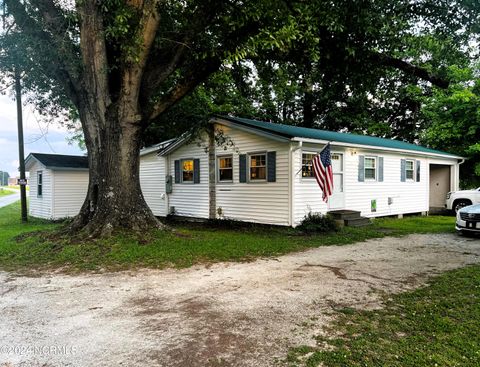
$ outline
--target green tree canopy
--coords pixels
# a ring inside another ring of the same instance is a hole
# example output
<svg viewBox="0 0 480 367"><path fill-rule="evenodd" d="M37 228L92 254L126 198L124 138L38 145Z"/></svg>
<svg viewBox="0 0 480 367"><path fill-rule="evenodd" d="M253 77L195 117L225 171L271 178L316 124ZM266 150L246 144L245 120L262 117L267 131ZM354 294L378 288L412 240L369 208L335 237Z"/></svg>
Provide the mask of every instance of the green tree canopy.
<svg viewBox="0 0 480 367"><path fill-rule="evenodd" d="M142 230L158 224L142 197L138 178L139 166L138 154L146 132L157 132L168 137L171 131L196 124L195 115L205 116L207 112L236 113L311 126L358 131L373 131L388 136L388 129L400 125L418 111L416 94L432 93L431 85L445 89L451 84L448 71L452 63L465 68L469 53L465 46L478 35L478 2L471 0L394 0L279 1L193 0L179 1L141 0L2 0L6 10L4 30L0 36L0 70L8 77L16 68L21 70L25 89L32 102L47 115L57 115L79 119L88 152L90 168L89 192L81 212L70 229L100 236L120 227ZM411 131L415 130L416 118L411 118Z"/></svg>

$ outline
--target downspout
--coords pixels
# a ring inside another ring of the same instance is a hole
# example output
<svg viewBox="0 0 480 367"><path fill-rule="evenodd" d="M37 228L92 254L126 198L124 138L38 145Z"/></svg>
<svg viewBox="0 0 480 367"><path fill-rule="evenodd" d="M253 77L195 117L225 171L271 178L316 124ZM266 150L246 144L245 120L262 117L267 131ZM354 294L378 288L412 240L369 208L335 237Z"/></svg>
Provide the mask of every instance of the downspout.
<svg viewBox="0 0 480 367"><path fill-rule="evenodd" d="M290 143L289 154L289 225L295 228L295 202L294 198L295 188L295 173L294 158L294 154L297 150L302 148L304 142L299 141L297 146L293 148L293 142Z"/></svg>

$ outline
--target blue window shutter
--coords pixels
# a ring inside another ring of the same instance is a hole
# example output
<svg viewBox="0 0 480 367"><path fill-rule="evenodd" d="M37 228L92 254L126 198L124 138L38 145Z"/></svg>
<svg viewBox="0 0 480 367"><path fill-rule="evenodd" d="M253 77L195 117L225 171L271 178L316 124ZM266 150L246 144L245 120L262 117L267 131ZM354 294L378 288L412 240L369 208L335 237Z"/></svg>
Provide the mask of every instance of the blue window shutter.
<svg viewBox="0 0 480 367"><path fill-rule="evenodd" d="M270 182L275 182L276 180L276 153L277 152L273 151L271 152L267 152L267 181Z"/></svg>
<svg viewBox="0 0 480 367"><path fill-rule="evenodd" d="M416 163L416 181L419 182L420 182L420 178L421 176L420 171L421 165L421 161L417 160Z"/></svg>
<svg viewBox="0 0 480 367"><path fill-rule="evenodd" d="M198 159L194 159L193 162L194 163L193 166L194 170L193 173L194 183L196 184L200 183L200 160Z"/></svg>
<svg viewBox="0 0 480 367"><path fill-rule="evenodd" d="M245 154L241 154L240 156L239 154L239 181L240 183L244 183L248 180L246 180L247 176L246 162L247 158Z"/></svg>
<svg viewBox="0 0 480 367"><path fill-rule="evenodd" d="M406 161L405 159L401 159L401 170L400 174L401 182L406 182Z"/></svg>
<svg viewBox="0 0 480 367"><path fill-rule="evenodd" d="M382 157L378 157L378 180L379 182L383 182L384 180L384 158Z"/></svg>
<svg viewBox="0 0 480 367"><path fill-rule="evenodd" d="M358 158L359 158L358 169L358 181L360 182L364 182L365 180L364 170L365 158L363 155L359 155Z"/></svg>
<svg viewBox="0 0 480 367"><path fill-rule="evenodd" d="M174 163L174 174L175 178L174 179L175 183L180 183L180 174L181 176L180 167L180 160L175 160Z"/></svg>

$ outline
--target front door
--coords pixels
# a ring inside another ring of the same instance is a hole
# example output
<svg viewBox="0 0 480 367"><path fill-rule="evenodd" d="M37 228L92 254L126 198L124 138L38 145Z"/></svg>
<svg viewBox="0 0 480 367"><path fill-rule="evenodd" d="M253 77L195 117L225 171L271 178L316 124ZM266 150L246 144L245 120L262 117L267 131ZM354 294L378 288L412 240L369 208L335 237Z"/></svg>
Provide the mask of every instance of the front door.
<svg viewBox="0 0 480 367"><path fill-rule="evenodd" d="M329 197L328 205L330 210L335 209L344 209L345 204L344 185L344 156L342 153L338 153L332 152L331 157L332 166L333 174L333 178L334 186L332 196Z"/></svg>

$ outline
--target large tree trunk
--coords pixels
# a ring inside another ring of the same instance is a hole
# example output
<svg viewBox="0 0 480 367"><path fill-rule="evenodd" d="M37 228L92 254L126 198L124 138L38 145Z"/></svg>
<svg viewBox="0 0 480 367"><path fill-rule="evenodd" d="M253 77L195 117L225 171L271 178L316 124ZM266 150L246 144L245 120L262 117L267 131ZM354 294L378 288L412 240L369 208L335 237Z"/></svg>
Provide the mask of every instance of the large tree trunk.
<svg viewBox="0 0 480 367"><path fill-rule="evenodd" d="M160 225L147 205L141 190L139 178L139 157L142 129L147 123L140 112L139 99L141 80L150 49L153 43L159 18L156 9L157 1L137 1L129 3L140 11L142 15L135 29L142 44L138 51L138 61L126 60L118 70L118 74L110 75L106 72L110 68L105 38L98 36L104 32L103 16L97 1L86 0L77 4L80 16L80 45L83 62L82 76L76 89L75 102L79 112L88 152L90 173L88 192L85 202L70 228L72 232L85 234L96 237L108 236L116 230L123 229L144 232Z"/></svg>
<svg viewBox="0 0 480 367"><path fill-rule="evenodd" d="M141 125L137 122L119 119L118 114L109 112L104 122L104 126L99 126L98 121L81 121L85 125L90 126L90 133L85 135L89 161L89 181L88 194L79 214L74 220L70 228L72 232L97 237L107 236L118 229L126 229L141 233L154 228L158 228L161 224L157 220L146 203L141 190L139 176L141 137L142 130ZM94 118L91 113L83 111L80 115L82 119ZM91 129L94 125L98 129Z"/></svg>

